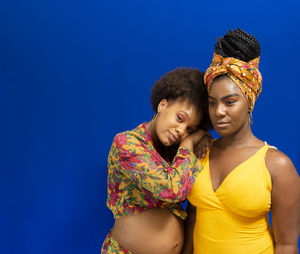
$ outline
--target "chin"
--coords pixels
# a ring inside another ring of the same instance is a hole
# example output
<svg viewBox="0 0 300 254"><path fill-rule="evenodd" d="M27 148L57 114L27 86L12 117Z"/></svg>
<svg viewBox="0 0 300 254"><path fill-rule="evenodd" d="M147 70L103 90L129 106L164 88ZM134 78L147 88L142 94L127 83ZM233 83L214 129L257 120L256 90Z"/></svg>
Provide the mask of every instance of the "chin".
<svg viewBox="0 0 300 254"><path fill-rule="evenodd" d="M170 142L166 142L162 144L166 147L169 147L173 145L173 144L170 143Z"/></svg>
<svg viewBox="0 0 300 254"><path fill-rule="evenodd" d="M215 127L215 131L221 136L226 136L232 134L230 131L226 130L222 129L224 130L220 129L216 129Z"/></svg>
<svg viewBox="0 0 300 254"><path fill-rule="evenodd" d="M164 146L167 147L172 145L168 139L164 140L163 139L159 139L160 143Z"/></svg>

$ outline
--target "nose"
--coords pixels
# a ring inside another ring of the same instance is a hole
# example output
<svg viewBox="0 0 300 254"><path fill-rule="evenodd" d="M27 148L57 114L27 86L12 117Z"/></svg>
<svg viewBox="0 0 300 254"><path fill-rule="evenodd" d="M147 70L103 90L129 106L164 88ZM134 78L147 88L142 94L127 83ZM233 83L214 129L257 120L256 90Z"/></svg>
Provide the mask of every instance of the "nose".
<svg viewBox="0 0 300 254"><path fill-rule="evenodd" d="M178 136L179 137L181 138L184 134L185 132L185 128L183 124L179 124L181 125L178 125L176 129L175 129Z"/></svg>
<svg viewBox="0 0 300 254"><path fill-rule="evenodd" d="M221 103L220 103L216 106L215 111L215 116L217 117L221 117L225 115L225 108L223 104Z"/></svg>

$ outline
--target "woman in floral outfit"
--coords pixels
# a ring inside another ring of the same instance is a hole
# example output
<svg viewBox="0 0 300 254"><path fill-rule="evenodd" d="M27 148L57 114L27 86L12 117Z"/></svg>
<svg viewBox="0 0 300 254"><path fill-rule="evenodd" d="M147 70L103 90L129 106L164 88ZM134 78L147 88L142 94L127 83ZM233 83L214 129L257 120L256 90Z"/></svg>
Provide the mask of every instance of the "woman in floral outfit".
<svg viewBox="0 0 300 254"><path fill-rule="evenodd" d="M155 83L151 91L151 103L155 114L152 120L139 126L132 130L120 133L115 136L108 158L108 192L107 205L114 215L115 223L105 240L102 247L102 253L167 254L173 254L180 253L183 243L183 221L186 217L186 213L178 203L185 200L194 182L196 175L201 171L202 165L194 153L194 147L205 153L210 143L210 134L206 131L210 126L210 121L208 117L207 92L203 82L203 73L197 69L179 68L168 73Z"/></svg>

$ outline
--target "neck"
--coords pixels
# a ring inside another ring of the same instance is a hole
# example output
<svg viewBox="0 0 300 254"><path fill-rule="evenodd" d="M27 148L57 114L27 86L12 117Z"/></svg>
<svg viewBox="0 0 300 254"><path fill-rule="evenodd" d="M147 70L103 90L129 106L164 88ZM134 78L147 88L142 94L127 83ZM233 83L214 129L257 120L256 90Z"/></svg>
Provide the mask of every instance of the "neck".
<svg viewBox="0 0 300 254"><path fill-rule="evenodd" d="M155 119L152 119L151 121L146 124L146 128L150 135L152 139L153 144L155 147L159 147L163 145L159 142L155 129Z"/></svg>

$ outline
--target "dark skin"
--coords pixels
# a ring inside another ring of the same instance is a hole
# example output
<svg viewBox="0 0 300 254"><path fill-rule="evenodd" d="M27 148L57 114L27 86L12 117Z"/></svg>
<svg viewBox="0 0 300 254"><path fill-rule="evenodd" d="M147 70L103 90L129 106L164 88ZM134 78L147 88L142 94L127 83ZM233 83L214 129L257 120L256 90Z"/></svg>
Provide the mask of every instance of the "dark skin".
<svg viewBox="0 0 300 254"><path fill-rule="evenodd" d="M209 93L209 111L212 122L216 130L222 137L212 144L210 155L210 173L212 186L215 192L233 169L257 152L265 143L257 138L253 135L250 126L248 105L245 98L235 83L230 78L225 78L217 81L212 84ZM272 206L272 219L275 248L275 254L299 254L298 241L300 229L300 184L299 177L292 162L286 155L274 148L269 148L266 154L265 161L272 180L272 190L271 194ZM193 253L193 231L195 220L196 208L189 204L188 209L189 217L185 223L185 239L182 254Z"/></svg>

